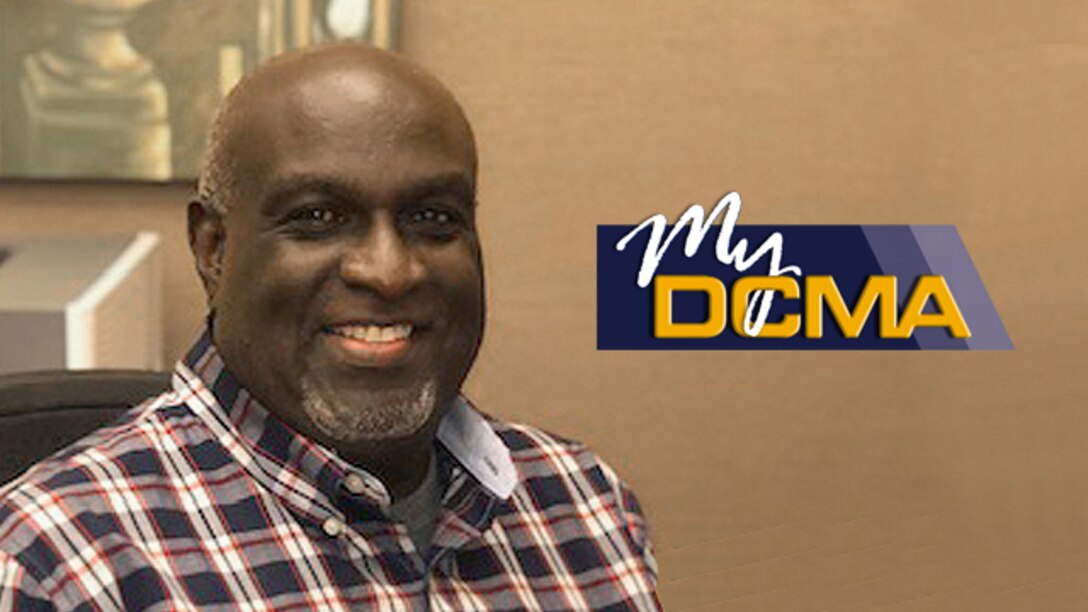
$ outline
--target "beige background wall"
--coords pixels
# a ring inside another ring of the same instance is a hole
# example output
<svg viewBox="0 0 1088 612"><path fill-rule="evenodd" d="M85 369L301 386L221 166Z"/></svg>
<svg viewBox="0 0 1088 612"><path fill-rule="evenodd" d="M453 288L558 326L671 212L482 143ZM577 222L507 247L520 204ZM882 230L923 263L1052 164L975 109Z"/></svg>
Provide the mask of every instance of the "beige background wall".
<svg viewBox="0 0 1088 612"><path fill-rule="evenodd" d="M447 81L463 101L478 133L482 153L481 220L487 259L491 315L486 346L468 388L486 409L591 442L634 485L650 518L661 564L661 597L669 609L790 610L840 609L1074 610L1088 605L1088 404L1085 400L1085 234L1088 230L1088 6L1084 2L985 0L824 0L631 2L406 0L404 49ZM602 353L595 350L595 224L637 222L658 211L674 216L692 202L710 204L729 189L744 195L743 223L949 223L957 225L1017 347L1004 353ZM202 298L183 243L184 186L0 184L0 227L5 232L156 230L165 236L167 351L176 359L200 323Z"/></svg>

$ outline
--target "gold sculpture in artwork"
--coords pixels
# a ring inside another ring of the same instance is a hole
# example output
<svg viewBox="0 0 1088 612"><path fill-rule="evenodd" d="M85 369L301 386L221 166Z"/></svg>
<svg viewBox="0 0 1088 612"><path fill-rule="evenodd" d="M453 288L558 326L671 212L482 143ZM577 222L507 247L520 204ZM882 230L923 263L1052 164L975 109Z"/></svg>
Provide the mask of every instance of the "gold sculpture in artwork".
<svg viewBox="0 0 1088 612"><path fill-rule="evenodd" d="M385 48L395 48L400 0L53 0L47 3L28 0L0 0L0 178L166 180L191 179L200 167L205 135L219 100L243 74L271 56L288 49L332 40L357 39Z"/></svg>
<svg viewBox="0 0 1088 612"><path fill-rule="evenodd" d="M39 177L84 177L166 179L171 177L171 135L166 88L156 75L153 66L132 47L124 26L138 8L156 0L67 0L61 3L57 29L50 46L26 56L19 90L25 107L22 170L28 175Z"/></svg>

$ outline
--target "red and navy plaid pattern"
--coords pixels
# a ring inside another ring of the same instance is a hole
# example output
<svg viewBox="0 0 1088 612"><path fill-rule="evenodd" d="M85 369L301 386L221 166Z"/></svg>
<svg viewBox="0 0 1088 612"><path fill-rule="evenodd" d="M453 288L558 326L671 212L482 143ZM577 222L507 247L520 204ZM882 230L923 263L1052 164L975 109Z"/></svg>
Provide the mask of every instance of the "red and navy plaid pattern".
<svg viewBox="0 0 1088 612"><path fill-rule="evenodd" d="M206 333L175 371L174 390L142 404L117 423L86 438L39 465L0 490L0 610L221 609L225 610L370 609L390 610L657 609L654 566L638 502L607 466L583 446L532 429L485 418L461 401L447 417L437 450L446 487L431 550L417 552L405 527L385 517L390 499L380 481L296 433L266 412L227 371Z"/></svg>

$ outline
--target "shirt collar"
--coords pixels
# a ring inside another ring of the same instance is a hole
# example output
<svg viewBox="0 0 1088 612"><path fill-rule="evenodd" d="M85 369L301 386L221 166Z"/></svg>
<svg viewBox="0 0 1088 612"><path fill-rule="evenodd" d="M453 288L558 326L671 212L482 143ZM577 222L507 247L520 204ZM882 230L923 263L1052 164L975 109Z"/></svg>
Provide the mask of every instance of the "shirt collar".
<svg viewBox="0 0 1088 612"><path fill-rule="evenodd" d="M437 438L466 470L497 497L504 500L509 498L518 482L518 474L508 448L483 416L471 406L463 396L459 396L438 427Z"/></svg>
<svg viewBox="0 0 1088 612"><path fill-rule="evenodd" d="M352 473L364 482L365 495L385 508L391 501L384 486L376 477L338 457L335 452L294 431L263 407L226 368L209 332L205 330L175 370L175 388L243 466L281 495L297 499L304 506L323 505L316 494L332 501L343 488L345 479ZM484 416L474 409L463 396L459 395L439 425L437 438L455 460L493 496L503 500L509 498L518 482L518 475L509 450Z"/></svg>

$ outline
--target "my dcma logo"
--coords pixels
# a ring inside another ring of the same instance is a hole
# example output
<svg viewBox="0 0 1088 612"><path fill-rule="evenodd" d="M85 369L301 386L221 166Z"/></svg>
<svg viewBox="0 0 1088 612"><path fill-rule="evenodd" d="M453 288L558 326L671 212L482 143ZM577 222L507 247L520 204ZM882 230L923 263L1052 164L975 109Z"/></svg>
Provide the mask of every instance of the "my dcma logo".
<svg viewBox="0 0 1088 612"><path fill-rule="evenodd" d="M671 227L664 215L656 214L637 226L598 226L598 349L1012 349L1011 342L954 226L737 226L742 198L735 192L722 197L708 216L699 204L690 206ZM682 249L669 248L686 231ZM643 239L641 258L636 261L637 246ZM714 228L719 228L715 240L707 240ZM791 263L785 263L787 244Z"/></svg>

